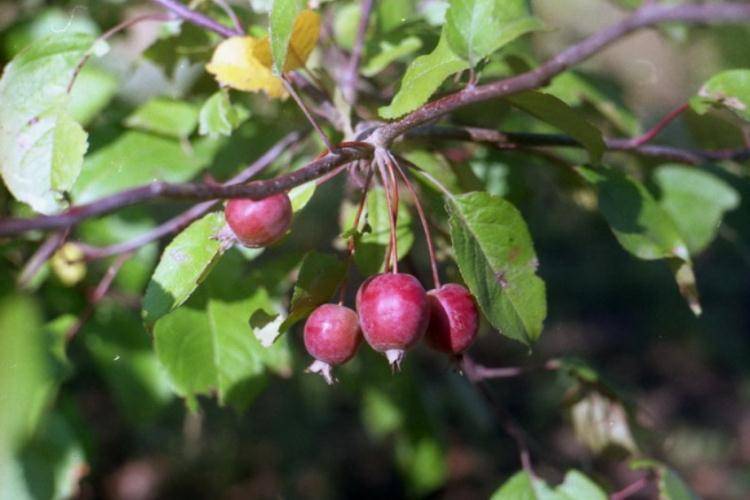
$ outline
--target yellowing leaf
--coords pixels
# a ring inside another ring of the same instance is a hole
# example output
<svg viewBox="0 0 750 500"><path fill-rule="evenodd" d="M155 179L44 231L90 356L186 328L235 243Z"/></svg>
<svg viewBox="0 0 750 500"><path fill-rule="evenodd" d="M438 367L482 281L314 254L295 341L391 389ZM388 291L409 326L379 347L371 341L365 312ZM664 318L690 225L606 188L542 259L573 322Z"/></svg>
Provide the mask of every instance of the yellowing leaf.
<svg viewBox="0 0 750 500"><path fill-rule="evenodd" d="M315 12L311 10L304 10L296 17L288 49L287 57L285 61L283 69L285 73L291 71L304 67L309 56L316 45L318 40L320 28L320 16ZM273 60L269 37L264 37L255 45L254 52L255 57L263 64L269 68L272 68Z"/></svg>
<svg viewBox="0 0 750 500"><path fill-rule="evenodd" d="M209 73L213 74L219 83L237 90L252 92L265 91L269 97L276 98L287 97L281 79L272 74L270 62L266 64L256 56L256 47L260 44L267 43L267 39L260 40L249 37L232 37L222 42L215 50L212 59L206 68Z"/></svg>

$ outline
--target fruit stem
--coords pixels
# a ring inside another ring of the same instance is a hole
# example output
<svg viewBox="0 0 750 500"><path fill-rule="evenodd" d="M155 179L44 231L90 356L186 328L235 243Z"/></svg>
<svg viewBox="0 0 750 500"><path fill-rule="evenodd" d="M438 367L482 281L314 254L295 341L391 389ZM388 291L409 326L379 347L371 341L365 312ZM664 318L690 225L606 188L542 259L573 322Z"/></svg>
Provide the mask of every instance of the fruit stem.
<svg viewBox="0 0 750 500"><path fill-rule="evenodd" d="M426 240L429 256L434 288L438 289L441 285L439 275L435 249L428 222L422 205L414 186L409 179L395 158L389 153L390 160L399 174L412 197L414 201Z"/></svg>
<svg viewBox="0 0 750 500"><path fill-rule="evenodd" d="M346 263L346 269L344 275L344 279L340 287L339 301L339 305L343 305L348 283L348 276L356 246L355 235L359 228L360 221L367 198L370 185L374 172L371 166L368 172L364 187L363 186L361 198L352 225L352 234L349 239L348 244L348 253Z"/></svg>
<svg viewBox="0 0 750 500"><path fill-rule="evenodd" d="M386 255L385 262L385 272L392 270L393 274L398 273L398 253L397 246L396 223L393 216L393 203L388 180L389 178L386 172L383 160L383 149L377 149L375 153L375 162L384 190L387 204L389 208L390 242Z"/></svg>
<svg viewBox="0 0 750 500"><path fill-rule="evenodd" d="M333 151L332 144L320 126L314 118L304 102L298 94L286 76L282 75L281 80L285 89L292 97L300 108L307 119L319 135L329 152Z"/></svg>

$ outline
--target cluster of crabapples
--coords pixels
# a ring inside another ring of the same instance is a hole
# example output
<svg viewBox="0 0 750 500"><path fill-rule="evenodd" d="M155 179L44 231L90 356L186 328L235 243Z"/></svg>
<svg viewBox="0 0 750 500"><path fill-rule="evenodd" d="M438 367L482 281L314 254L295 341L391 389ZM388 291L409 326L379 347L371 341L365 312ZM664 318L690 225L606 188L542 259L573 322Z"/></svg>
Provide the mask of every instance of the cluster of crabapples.
<svg viewBox="0 0 750 500"><path fill-rule="evenodd" d="M333 383L332 369L354 357L363 337L374 350L384 354L393 368L398 368L407 350L415 346L423 337L429 347L457 357L471 345L478 333L479 315L474 298L466 288L457 284L445 284L427 292L413 275L393 271L372 276L362 283L356 295L356 311L340 304L324 304L316 308L308 318L304 327L304 344L309 354L315 359L308 370L322 375L328 383ZM247 247L264 247L280 239L288 231L292 217L292 207L288 196L284 192L261 200L235 199L226 202L225 218L237 241Z"/></svg>

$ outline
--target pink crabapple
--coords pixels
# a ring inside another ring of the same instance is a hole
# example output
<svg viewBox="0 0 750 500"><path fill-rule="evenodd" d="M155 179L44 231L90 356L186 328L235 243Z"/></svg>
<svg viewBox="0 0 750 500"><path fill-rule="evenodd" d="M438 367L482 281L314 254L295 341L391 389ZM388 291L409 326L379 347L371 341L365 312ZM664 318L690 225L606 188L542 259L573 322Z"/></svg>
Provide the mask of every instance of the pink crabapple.
<svg viewBox="0 0 750 500"><path fill-rule="evenodd" d="M308 369L309 372L322 374L328 384L333 384L332 368L348 361L354 356L361 341L362 337L356 312L345 306L334 304L324 304L315 309L306 321L303 334L305 346L308 352L315 360Z"/></svg>
<svg viewBox="0 0 750 500"><path fill-rule="evenodd" d="M385 354L392 367L398 368L406 350L416 344L424 334L429 319L427 297L424 289L418 280L412 275L400 273L385 273L368 278L359 288L356 300L360 323L365 339L374 350Z"/></svg>
<svg viewBox="0 0 750 500"><path fill-rule="evenodd" d="M256 248L268 246L282 237L290 227L292 218L292 208L290 200L286 193L279 193L260 200L244 199L232 199L227 202L225 209L225 218L231 230L239 242L247 247Z"/></svg>
<svg viewBox="0 0 750 500"><path fill-rule="evenodd" d="M467 288L457 284L451 283L426 292L429 305L429 322L425 336L426 343L431 347L439 351L449 354L458 355L464 352L472 344L476 337L479 325L479 315L475 300Z"/></svg>

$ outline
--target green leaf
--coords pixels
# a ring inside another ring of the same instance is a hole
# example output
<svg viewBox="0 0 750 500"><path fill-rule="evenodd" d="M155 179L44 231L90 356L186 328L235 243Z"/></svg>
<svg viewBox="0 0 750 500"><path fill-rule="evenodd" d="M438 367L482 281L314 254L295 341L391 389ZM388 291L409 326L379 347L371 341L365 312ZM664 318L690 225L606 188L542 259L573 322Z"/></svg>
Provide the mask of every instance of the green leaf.
<svg viewBox="0 0 750 500"><path fill-rule="evenodd" d="M138 424L151 423L173 398L173 393L165 373L159 364L151 344L151 340L137 314L114 306L99 305L92 321L88 323L82 336L86 348L93 359L99 373L104 380L119 409L120 414L129 421Z"/></svg>
<svg viewBox="0 0 750 500"><path fill-rule="evenodd" d="M55 36L37 41L22 52L6 66L0 84L0 172L6 185L15 198L30 205L35 211L47 214L57 212L65 206L61 193L70 189L80 171L87 145L85 131L67 114L69 96L66 90L78 63L92 44L92 36L81 34Z"/></svg>
<svg viewBox="0 0 750 500"><path fill-rule="evenodd" d="M722 72L714 76L703 85L696 96L689 101L695 111L702 114L712 107L726 108L745 121L750 121L750 70L744 69L736 69Z"/></svg>
<svg viewBox="0 0 750 500"><path fill-rule="evenodd" d="M308 253L303 259L295 286L288 316L279 328L282 333L287 330L298 321L308 316L318 306L329 301L338 287L344 279L346 271L346 265L335 256L319 253L314 251Z"/></svg>
<svg viewBox="0 0 750 500"><path fill-rule="evenodd" d="M696 255L705 249L715 237L725 212L735 209L739 205L740 197L736 190L719 178L705 171L678 165L663 165L654 172L654 178L661 191L659 204L675 223L689 250L691 255Z"/></svg>
<svg viewBox="0 0 750 500"><path fill-rule="evenodd" d="M556 491L559 497L566 500L607 500L607 495L600 487L584 474L576 470L570 470L567 473L562 484L557 487Z"/></svg>
<svg viewBox="0 0 750 500"><path fill-rule="evenodd" d="M607 494L588 477L576 470L569 470L566 475L563 483L553 491L543 480L532 476L527 472L521 471L512 476L509 480L494 493L490 500L607 500Z"/></svg>
<svg viewBox="0 0 750 500"><path fill-rule="evenodd" d="M535 91L526 91L506 98L510 103L537 118L568 134L584 146L590 154L592 162L598 162L606 148L601 132L593 125L580 116L582 115L573 109L560 99L549 94Z"/></svg>
<svg viewBox="0 0 750 500"><path fill-rule="evenodd" d="M84 67L77 77L71 92L69 106L70 114L76 121L85 126L98 116L100 112L104 109L115 95L118 89L119 81L112 73L98 67L89 64Z"/></svg>
<svg viewBox="0 0 750 500"><path fill-rule="evenodd" d="M702 314L699 298L688 247L677 226L667 211L660 206L643 184L630 177L609 168L595 169L580 167L577 170L583 178L596 187L598 193L599 209L607 221L615 236L623 248L640 259L649 260L666 259L674 274L680 292L696 315Z"/></svg>
<svg viewBox="0 0 750 500"><path fill-rule="evenodd" d="M220 404L228 404L240 410L244 409L266 385L266 368L278 369L284 365L288 371L289 356L287 344L281 341L268 348L263 347L248 324L248 315L259 309L272 309L273 305L265 289L237 278L237 268L242 259L237 254L230 253L196 294L183 306L158 320L154 329L155 352L177 392L188 399L189 404L194 407L196 396L217 392Z"/></svg>
<svg viewBox="0 0 750 500"><path fill-rule="evenodd" d="M455 73L468 69L470 65L462 60L451 51L444 33L434 50L429 54L418 57L410 64L401 82L400 89L388 106L379 108L379 115L387 120L397 118L417 108L426 102L441 85L444 80Z"/></svg>
<svg viewBox="0 0 750 500"><path fill-rule="evenodd" d="M672 468L656 460L645 458L632 461L630 464L631 469L636 470L648 469L656 473L658 480L657 484L659 493L659 500L698 500L700 497L692 491L692 490Z"/></svg>
<svg viewBox="0 0 750 500"><path fill-rule="evenodd" d="M608 168L594 169L579 167L578 172L598 191L599 209L609 224L618 241L627 251L644 260L651 260L675 257L688 261L689 257L687 246L669 215L658 205L651 194L640 182L613 169Z"/></svg>
<svg viewBox="0 0 750 500"><path fill-rule="evenodd" d="M316 181L311 181L295 187L290 190L288 194L292 205L293 212L295 213L303 209L307 205L314 195L317 186Z"/></svg>
<svg viewBox="0 0 750 500"><path fill-rule="evenodd" d="M220 90L211 96L203 105L199 114L199 134L211 137L228 136L244 122L250 117L250 112L243 105L232 105L228 92L224 90Z"/></svg>
<svg viewBox="0 0 750 500"><path fill-rule="evenodd" d="M417 51L422 47L422 43L420 39L414 36L409 36L400 40L398 44L394 44L387 41L380 42L379 48L380 52L369 60L365 66L361 69L361 73L368 78L375 76L395 61L412 54Z"/></svg>
<svg viewBox="0 0 750 500"><path fill-rule="evenodd" d="M525 471L520 471L514 475L505 483L491 496L491 500L558 500L558 498L545 482L537 478L533 477Z"/></svg>
<svg viewBox="0 0 750 500"><path fill-rule="evenodd" d="M451 0L449 9L446 14L445 34L451 48L456 55L469 62L471 67L475 67L479 61L525 33L541 28L542 24L536 19L529 15L525 0Z"/></svg>
<svg viewBox="0 0 750 500"><path fill-rule="evenodd" d="M22 484L18 483L12 494L4 494L4 487L14 487L0 483L0 497L18 500L47 498L52 499L74 498L79 491L79 483L82 477L82 472L88 469L83 445L77 435L71 422L58 412L51 412L46 415L34 437L23 449L16 462L23 475Z"/></svg>
<svg viewBox="0 0 750 500"><path fill-rule="evenodd" d="M143 317L147 326L153 325L155 321L184 303L190 296L205 277L221 253L221 243L218 238L219 233L225 225L223 213L215 211L194 222L179 234L165 249L149 283L143 301Z"/></svg>
<svg viewBox="0 0 750 500"><path fill-rule="evenodd" d="M3 403L0 407L0 485L3 485L4 463L34 431L41 415L50 398L54 374L46 348L45 337L42 330L40 313L35 304L30 298L18 295L0 297L0 391Z"/></svg>
<svg viewBox="0 0 750 500"><path fill-rule="evenodd" d="M125 119L126 127L134 128L178 139L184 139L191 135L198 123L198 110L195 105L187 102L161 97L157 97L146 102Z"/></svg>
<svg viewBox="0 0 750 500"><path fill-rule="evenodd" d="M453 247L460 272L490 323L504 335L530 345L540 336L546 314L545 284L536 274L538 263L531 237L522 216L514 206L501 198L482 192L476 192L458 196L449 200L448 206Z"/></svg>
<svg viewBox="0 0 750 500"><path fill-rule="evenodd" d="M575 72L568 71L554 78L551 84L544 89L545 93L552 94L565 102L570 106L576 107L588 102L592 106L603 116L623 133L629 136L636 136L642 133L640 122L627 107L601 90L586 76Z"/></svg>
<svg viewBox="0 0 750 500"><path fill-rule="evenodd" d="M354 255L354 261L359 270L366 276L380 272L384 267L384 259L390 239L389 209L386 196L382 188L372 188L369 192L364 214L360 222L365 221L364 229L356 242L356 249ZM396 232L398 248L398 259L402 258L408 254L414 242L414 235L412 229L412 220L410 212L403 201L399 204L398 213L398 222L396 226ZM344 218L344 230L351 228L354 216L354 207Z"/></svg>
<svg viewBox="0 0 750 500"><path fill-rule="evenodd" d="M156 180L172 182L183 182L189 180L208 165L216 150L217 142L210 139L201 139L194 142L192 151L188 151L178 141L136 131L128 131L120 136L112 143L98 150L86 159L80 176L73 190L73 198L79 205L126 189L148 184Z"/></svg>
<svg viewBox="0 0 750 500"><path fill-rule="evenodd" d="M273 66L274 72L278 75L282 74L293 29L295 20L297 15L300 11L300 0L274 0L272 9L269 19L269 32L271 48L273 59Z"/></svg>

